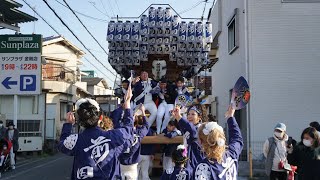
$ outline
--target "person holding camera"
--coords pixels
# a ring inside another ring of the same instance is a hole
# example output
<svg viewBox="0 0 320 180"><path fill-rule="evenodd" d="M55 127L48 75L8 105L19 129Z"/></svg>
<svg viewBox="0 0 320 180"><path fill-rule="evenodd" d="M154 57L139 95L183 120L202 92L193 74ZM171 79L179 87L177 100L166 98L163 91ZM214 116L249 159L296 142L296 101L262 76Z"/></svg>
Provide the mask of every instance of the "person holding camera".
<svg viewBox="0 0 320 180"><path fill-rule="evenodd" d="M319 144L320 139L319 135L316 129L312 127L305 128L301 135L301 140L296 146L292 146L292 147L288 149L288 160L290 164L297 166L298 174L298 179L301 180L319 180L320 178L320 142Z"/></svg>
<svg viewBox="0 0 320 180"><path fill-rule="evenodd" d="M268 138L265 142L263 148L263 153L266 158L265 166L265 170L268 177L269 176L270 180L286 180L287 178L287 173L284 169L284 165L287 163L286 152L287 151L286 147L286 143L288 139L288 135L286 133L286 125L282 123L278 123L275 127L273 136Z"/></svg>

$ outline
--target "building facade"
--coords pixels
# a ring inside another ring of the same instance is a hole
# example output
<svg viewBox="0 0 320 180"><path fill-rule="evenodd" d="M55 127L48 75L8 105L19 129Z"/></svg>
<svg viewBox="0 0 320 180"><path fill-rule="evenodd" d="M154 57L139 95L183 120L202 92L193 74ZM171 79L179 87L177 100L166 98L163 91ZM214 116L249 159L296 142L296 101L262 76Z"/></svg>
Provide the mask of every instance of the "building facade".
<svg viewBox="0 0 320 180"><path fill-rule="evenodd" d="M217 101L217 117L221 123L225 121L223 115L230 101L231 91L235 82L240 76L244 76L248 81L252 96L248 107L236 113L237 118L246 142L245 155L250 145L256 159L262 152L262 146L264 141L273 134L273 129L276 123L281 122L287 124L287 133L299 142L303 130L312 121L318 121L320 113L317 109L318 100L317 95L320 88L320 70L319 53L320 43L320 37L316 34L320 29L320 11L320 1L308 0L301 1L295 0L270 0L266 1L248 0L235 1L229 0L217 0L210 12L209 19L213 24L215 42L213 51L217 52L218 60L212 69L213 94Z"/></svg>
<svg viewBox="0 0 320 180"><path fill-rule="evenodd" d="M81 59L85 53L62 36L58 36L56 37L52 37L44 38L43 45L43 56L46 60L46 64L42 68L43 88L48 90L46 98L46 141L57 140L60 136L62 126L66 119L66 113L73 110L74 103L80 98L91 96L91 95L87 90L87 82L81 82L81 72L79 68L82 64Z"/></svg>

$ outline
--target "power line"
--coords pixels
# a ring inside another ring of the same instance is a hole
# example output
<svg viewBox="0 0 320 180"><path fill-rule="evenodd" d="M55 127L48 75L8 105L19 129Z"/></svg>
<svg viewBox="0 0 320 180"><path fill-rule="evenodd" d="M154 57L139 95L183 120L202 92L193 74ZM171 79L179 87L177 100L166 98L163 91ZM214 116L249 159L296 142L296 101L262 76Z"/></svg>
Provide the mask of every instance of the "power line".
<svg viewBox="0 0 320 180"><path fill-rule="evenodd" d="M106 14L96 7L94 2L89 1L90 4L98 11L104 15L110 18L111 17L107 14Z"/></svg>
<svg viewBox="0 0 320 180"><path fill-rule="evenodd" d="M204 7L201 18L203 20L206 7L207 3L208 0L205 0L205 4Z"/></svg>
<svg viewBox="0 0 320 180"><path fill-rule="evenodd" d="M48 4L47 0L43 0L43 1L50 9L61 22L72 34L82 45L96 60L97 61L107 70L108 70L112 75L117 76L110 70L99 60L98 59L86 46L69 27L61 18L52 7Z"/></svg>
<svg viewBox="0 0 320 180"><path fill-rule="evenodd" d="M112 81L110 82L114 81L115 80L113 80L102 71L98 68L91 62L90 61L90 60L85 57L83 58L87 60L86 61L94 67L107 78L110 80ZM117 82L113 82L115 83ZM116 75L116 77L117 77L117 76Z"/></svg>
<svg viewBox="0 0 320 180"><path fill-rule="evenodd" d="M63 0L63 1L67 6L69 10L73 13L81 24L86 30L95 41L99 46L105 53L107 56L108 54L107 52L97 40L87 28L76 14L74 11L66 1L67 0Z"/></svg>
<svg viewBox="0 0 320 180"><path fill-rule="evenodd" d="M201 4L203 2L207 2L205 1L201 1L197 3L191 7L180 12L179 14L182 14L187 12L195 8Z"/></svg>
<svg viewBox="0 0 320 180"><path fill-rule="evenodd" d="M51 29L55 31L59 36L61 34L52 26L40 15L37 11L33 8L32 7L29 3L24 0L23 0L25 4L27 4L28 7L34 11L34 13L36 13L47 25L51 27Z"/></svg>
<svg viewBox="0 0 320 180"><path fill-rule="evenodd" d="M108 13L108 17L109 15L102 0L100 0L101 3L104 10L107 15Z"/></svg>
<svg viewBox="0 0 320 180"><path fill-rule="evenodd" d="M109 0L107 1L112 12L113 16L115 16L115 14L112 6L110 1Z"/></svg>
<svg viewBox="0 0 320 180"><path fill-rule="evenodd" d="M109 21L102 19L91 16L88 15L75 10L74 10L76 13L83 16L97 21L106 23ZM56 1L56 2L65 7L68 8L66 5L57 0Z"/></svg>
<svg viewBox="0 0 320 180"><path fill-rule="evenodd" d="M50 25L39 13L35 11L29 3L24 0L23 0L25 4L27 4L30 8L31 9L45 22L46 22L47 25L52 29L59 35L61 34L57 31L57 30L53 28L54 27ZM110 78L92 63L85 57L84 57L88 63L92 65L94 68L95 66L95 69L102 73L105 77L112 81L115 81L113 80ZM52 54L65 54L63 53L49 53ZM113 82L115 83L117 82Z"/></svg>
<svg viewBox="0 0 320 180"><path fill-rule="evenodd" d="M122 14L119 8L119 6L117 2L117 0L114 0L116 5L119 12L119 16L120 15Z"/></svg>

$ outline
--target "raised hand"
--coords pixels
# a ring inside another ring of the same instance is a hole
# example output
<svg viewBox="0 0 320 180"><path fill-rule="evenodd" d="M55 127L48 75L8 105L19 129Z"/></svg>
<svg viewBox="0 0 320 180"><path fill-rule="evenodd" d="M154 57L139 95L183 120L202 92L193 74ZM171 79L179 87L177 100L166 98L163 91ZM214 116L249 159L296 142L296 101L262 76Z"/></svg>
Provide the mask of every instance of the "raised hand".
<svg viewBox="0 0 320 180"><path fill-rule="evenodd" d="M124 97L124 108L126 109L130 109L131 107L130 108L130 103L132 96L132 90L131 86L129 86L127 91Z"/></svg>
<svg viewBox="0 0 320 180"><path fill-rule="evenodd" d="M141 111L143 116L145 116L145 107L142 103L139 108Z"/></svg>
<svg viewBox="0 0 320 180"><path fill-rule="evenodd" d="M177 106L172 110L172 116L178 121L182 118L180 110L180 108L181 107Z"/></svg>
<svg viewBox="0 0 320 180"><path fill-rule="evenodd" d="M227 112L225 114L225 118L227 119L231 117L234 117L235 109L231 107L233 106L229 105Z"/></svg>
<svg viewBox="0 0 320 180"><path fill-rule="evenodd" d="M137 77L132 80L132 84L134 85L135 84L139 81L140 81L140 76Z"/></svg>
<svg viewBox="0 0 320 180"><path fill-rule="evenodd" d="M74 114L73 112L68 112L66 115L66 122L69 123L74 124L75 123L75 119Z"/></svg>

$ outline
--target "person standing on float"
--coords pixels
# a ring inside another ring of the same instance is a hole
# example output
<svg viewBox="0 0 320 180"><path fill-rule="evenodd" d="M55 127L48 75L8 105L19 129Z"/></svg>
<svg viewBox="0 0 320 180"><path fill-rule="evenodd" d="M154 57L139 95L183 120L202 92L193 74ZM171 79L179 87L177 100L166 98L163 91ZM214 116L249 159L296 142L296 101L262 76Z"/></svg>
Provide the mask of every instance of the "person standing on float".
<svg viewBox="0 0 320 180"><path fill-rule="evenodd" d="M148 74L146 71L142 71L139 77L135 78L133 82L132 81L133 91L133 96L134 106L136 106L140 104L140 103L144 105L145 109L149 111L151 115L147 119L150 128L154 122L156 118L157 114L157 107L153 99L152 93L150 91L157 86L157 82L149 78Z"/></svg>

